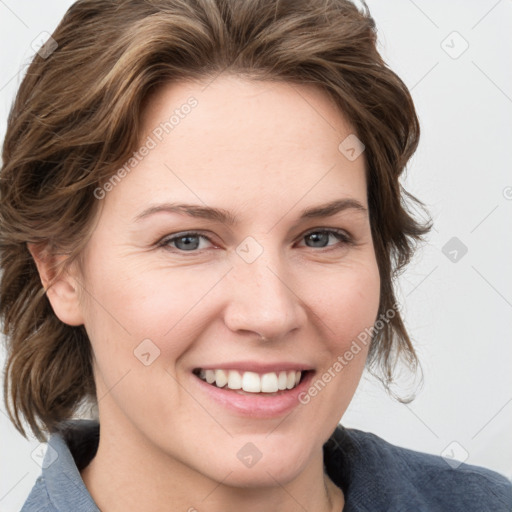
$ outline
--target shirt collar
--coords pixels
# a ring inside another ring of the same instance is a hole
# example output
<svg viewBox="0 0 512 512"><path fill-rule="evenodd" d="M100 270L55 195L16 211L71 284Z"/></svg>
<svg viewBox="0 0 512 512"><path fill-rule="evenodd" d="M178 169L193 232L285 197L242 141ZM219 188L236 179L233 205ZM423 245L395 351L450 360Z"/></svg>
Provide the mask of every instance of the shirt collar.
<svg viewBox="0 0 512 512"><path fill-rule="evenodd" d="M57 433L51 435L43 462L43 468L42 475L44 479L50 500L58 512L69 512L69 510L87 510L91 512L100 512L89 493L80 475L80 469L83 469L96 453L99 436L99 426L97 422L92 420L74 420L65 423ZM90 455L88 460L83 454L88 450ZM77 466L82 461L81 467Z"/></svg>

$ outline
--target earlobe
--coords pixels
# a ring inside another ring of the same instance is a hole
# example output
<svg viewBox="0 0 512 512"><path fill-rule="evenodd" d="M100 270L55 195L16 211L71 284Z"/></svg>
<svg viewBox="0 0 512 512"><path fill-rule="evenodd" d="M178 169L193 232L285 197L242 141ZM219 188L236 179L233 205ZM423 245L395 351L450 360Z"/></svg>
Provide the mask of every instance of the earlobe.
<svg viewBox="0 0 512 512"><path fill-rule="evenodd" d="M57 270L62 263L67 259L67 255L53 255L47 250L47 246L39 245L31 243L27 243L27 247L35 263L44 289L54 311L57 317L64 323L73 326L83 325L84 322L77 287L78 283L69 272L65 269L57 275Z"/></svg>

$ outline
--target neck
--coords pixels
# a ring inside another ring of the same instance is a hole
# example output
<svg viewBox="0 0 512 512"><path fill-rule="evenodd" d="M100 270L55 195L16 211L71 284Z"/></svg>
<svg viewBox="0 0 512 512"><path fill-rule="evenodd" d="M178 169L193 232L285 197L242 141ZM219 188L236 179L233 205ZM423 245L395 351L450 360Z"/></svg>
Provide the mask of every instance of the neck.
<svg viewBox="0 0 512 512"><path fill-rule="evenodd" d="M125 430L119 428L119 424L110 423L102 418L98 450L93 460L80 474L91 495L102 512L113 512L129 510L150 510L154 512L184 511L193 512L225 512L231 510L243 510L249 512L296 512L306 510L313 512L340 512L344 507L343 493L323 471L323 449L313 455L303 471L290 482L280 483L278 474L272 476L273 485L236 486L229 471L218 482L200 473L172 456L162 452L133 427Z"/></svg>

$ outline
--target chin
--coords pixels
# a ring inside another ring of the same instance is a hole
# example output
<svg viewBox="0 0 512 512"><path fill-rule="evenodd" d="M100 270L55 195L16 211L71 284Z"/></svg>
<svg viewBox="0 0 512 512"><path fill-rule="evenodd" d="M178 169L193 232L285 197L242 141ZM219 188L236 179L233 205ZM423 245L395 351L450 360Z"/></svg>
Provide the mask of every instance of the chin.
<svg viewBox="0 0 512 512"><path fill-rule="evenodd" d="M229 477L225 479L224 483L233 487L245 488L246 489L255 488L275 487L277 482L282 485L286 485L297 477L301 472L303 468L297 461L292 461L283 456L282 463L278 465L271 463L263 464L262 460L255 466L251 468L234 468ZM225 473L220 479L225 478Z"/></svg>
<svg viewBox="0 0 512 512"><path fill-rule="evenodd" d="M265 487L275 487L277 480L282 486L292 481L303 472L308 461L309 454L304 446L298 444L292 445L291 449L287 450L282 447L263 447L257 451L256 447L248 442L236 453L237 460L233 463L233 459L226 460L225 469L220 476L221 482L229 472L231 473L224 483L236 487L250 488Z"/></svg>

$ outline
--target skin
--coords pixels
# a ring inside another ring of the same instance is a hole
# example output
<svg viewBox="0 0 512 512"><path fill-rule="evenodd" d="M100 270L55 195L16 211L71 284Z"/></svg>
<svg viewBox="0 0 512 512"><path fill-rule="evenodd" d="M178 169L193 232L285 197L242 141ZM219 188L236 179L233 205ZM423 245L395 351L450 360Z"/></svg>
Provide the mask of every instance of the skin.
<svg viewBox="0 0 512 512"><path fill-rule="evenodd" d="M244 417L213 402L199 389L191 370L213 363L238 360L308 362L320 377L349 347L358 334L374 324L378 312L380 281L368 216L364 154L351 162L337 149L341 141L354 132L326 94L313 86L254 81L234 76L221 76L209 85L189 82L166 84L151 97L144 111L142 141L192 95L199 103L102 201L94 230L84 252L82 265L73 265L47 292L56 315L70 325L85 325L93 350L101 434L97 455L81 474L90 493L103 512L134 510L260 511L341 510L344 502L342 491L324 474L322 447L337 425L354 394L364 368L367 351L364 347L309 404L296 406L289 414L274 418ZM171 201L192 203L227 209L238 219L230 228L225 223L160 212L137 222L133 218L152 204ZM354 198L367 210L348 209L333 216L297 221L302 209L342 198ZM183 244L168 242L167 248L156 245L163 237L196 229L206 236L195 251L181 249ZM344 243L331 234L320 246L305 235L320 228L344 230L356 243ZM147 338L159 348L160 354L149 366L143 365L133 352ZM264 252L250 264L235 251L248 236L256 240ZM246 467L236 456L245 443L253 443L263 455L253 467ZM44 284L49 282L47 263L33 251Z"/></svg>

